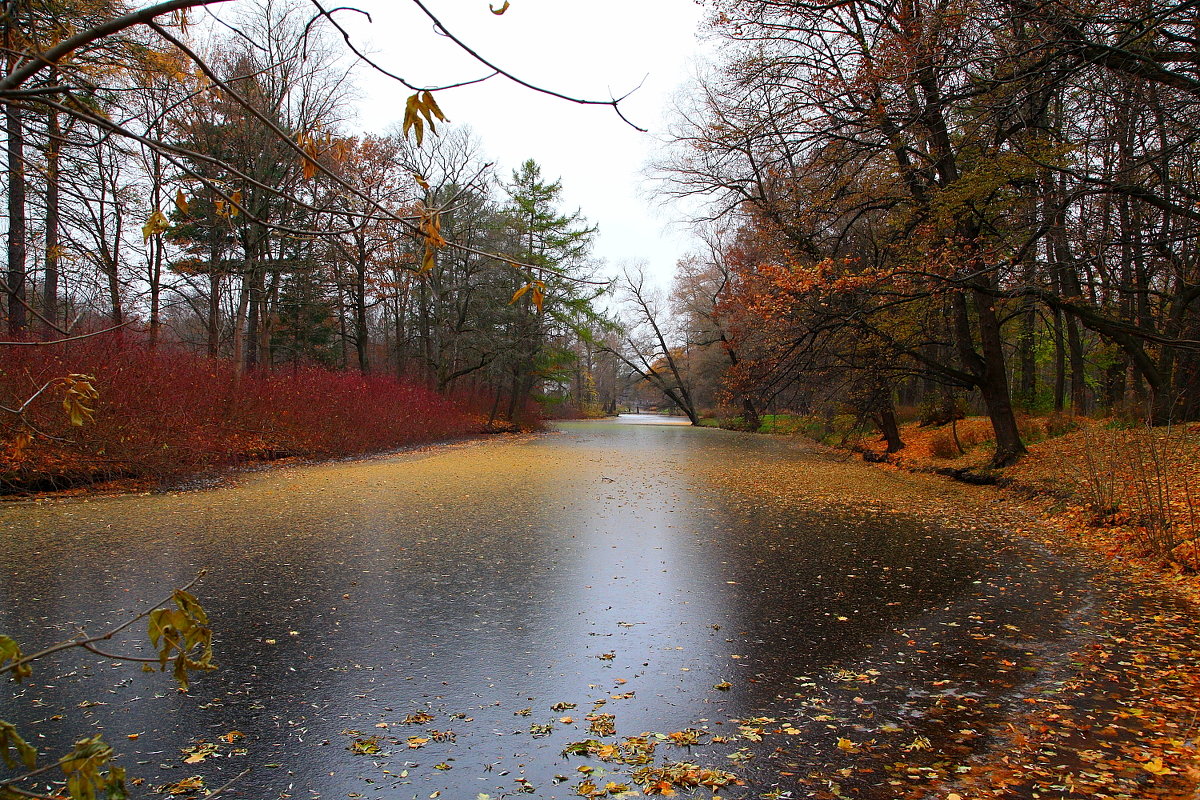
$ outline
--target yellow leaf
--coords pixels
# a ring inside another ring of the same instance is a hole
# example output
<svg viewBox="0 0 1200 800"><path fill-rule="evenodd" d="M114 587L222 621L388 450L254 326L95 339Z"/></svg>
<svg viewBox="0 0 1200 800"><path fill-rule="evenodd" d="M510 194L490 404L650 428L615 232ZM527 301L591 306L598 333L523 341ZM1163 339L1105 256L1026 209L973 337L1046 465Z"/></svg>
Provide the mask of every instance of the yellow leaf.
<svg viewBox="0 0 1200 800"><path fill-rule="evenodd" d="M533 287L532 282L524 285L516 291L510 301L509 305L516 303L521 297Z"/></svg>
<svg viewBox="0 0 1200 800"><path fill-rule="evenodd" d="M86 422L92 421L95 409L86 404L99 398L99 393L91 383L95 379L91 376L79 374L71 374L65 378L61 379L65 388L62 404L71 424L75 426L81 426Z"/></svg>
<svg viewBox="0 0 1200 800"><path fill-rule="evenodd" d="M169 220L161 210L156 209L150 216L142 228L144 242L148 242L151 237L167 230L170 226Z"/></svg>
<svg viewBox="0 0 1200 800"><path fill-rule="evenodd" d="M16 434L13 440L12 447L12 456L17 459L21 458L25 451L32 442L32 435L27 432L23 431Z"/></svg>
<svg viewBox="0 0 1200 800"><path fill-rule="evenodd" d="M1173 771L1165 766L1161 757L1156 757L1145 763L1141 767L1146 771L1159 776L1173 774Z"/></svg>
<svg viewBox="0 0 1200 800"><path fill-rule="evenodd" d="M603 760L612 760L618 758L620 754L619 748L615 745L609 744L601 744L596 750L596 756Z"/></svg>
<svg viewBox="0 0 1200 800"><path fill-rule="evenodd" d="M303 150L302 165L303 176L305 180L311 180L316 174L318 170L318 166L315 159L318 154L318 148L317 143L312 137L305 134L298 135L298 143Z"/></svg>
<svg viewBox="0 0 1200 800"><path fill-rule="evenodd" d="M837 742L837 748L846 752L858 752L858 746L850 740L846 738L839 738Z"/></svg>
<svg viewBox="0 0 1200 800"><path fill-rule="evenodd" d="M415 137L418 148L422 145L424 124L420 114L421 106L420 93L415 93L407 99L402 127L402 133L406 138L409 134L410 130L415 131Z"/></svg>
<svg viewBox="0 0 1200 800"><path fill-rule="evenodd" d="M489 4L489 8L492 13L496 15L502 15L509 9L510 5L509 0L505 0L505 1L498 9Z"/></svg>
<svg viewBox="0 0 1200 800"><path fill-rule="evenodd" d="M422 94L422 106L425 114L426 120L430 122L432 127L432 121L430 113L440 121L448 122L447 118L443 113L437 103L432 93L427 91Z"/></svg>

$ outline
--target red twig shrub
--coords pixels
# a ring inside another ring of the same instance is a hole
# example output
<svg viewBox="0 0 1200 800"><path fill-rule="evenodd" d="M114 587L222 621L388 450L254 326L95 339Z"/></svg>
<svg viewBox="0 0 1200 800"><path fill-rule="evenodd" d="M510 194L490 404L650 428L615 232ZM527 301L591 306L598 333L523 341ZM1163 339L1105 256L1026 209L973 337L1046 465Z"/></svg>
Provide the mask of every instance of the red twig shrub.
<svg viewBox="0 0 1200 800"><path fill-rule="evenodd" d="M34 348L0 347L0 404L15 409L47 382L70 373L90 375L99 394L93 421L78 428L71 425L53 386L33 403L22 420L5 412L0 435L0 481L10 487L45 488L122 477L164 478L252 459L287 456L334 457L369 453L452 438L478 430L482 421L463 404L426 389L387 377L329 370L313 366L291 366L237 375L230 363L171 349L150 350L131 337L114 334L62 345ZM19 446L20 433L36 432L27 448Z"/></svg>

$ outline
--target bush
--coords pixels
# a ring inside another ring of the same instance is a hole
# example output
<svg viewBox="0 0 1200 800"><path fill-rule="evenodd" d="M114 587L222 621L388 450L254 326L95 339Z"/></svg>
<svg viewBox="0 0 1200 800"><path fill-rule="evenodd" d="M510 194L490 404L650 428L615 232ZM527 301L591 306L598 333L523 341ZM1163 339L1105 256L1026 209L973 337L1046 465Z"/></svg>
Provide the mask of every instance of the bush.
<svg viewBox="0 0 1200 800"><path fill-rule="evenodd" d="M924 427L935 427L966 418L967 412L967 403L965 399L955 397L949 393L928 398L919 405L919 426Z"/></svg>
<svg viewBox="0 0 1200 800"><path fill-rule="evenodd" d="M930 438L930 452L933 457L945 459L957 458L960 454L958 446L954 440L952 431L948 429L937 432Z"/></svg>
<svg viewBox="0 0 1200 800"><path fill-rule="evenodd" d="M1055 438L1078 430L1080 426L1078 419L1070 414L1059 411L1040 417L1036 417L1023 414L1018 414L1018 424L1022 438L1028 443L1036 442L1051 438Z"/></svg>
<svg viewBox="0 0 1200 800"><path fill-rule="evenodd" d="M1143 552L1165 558L1200 530L1200 487L1195 485L1194 468L1200 461L1200 439L1179 427L1154 428L1143 426L1139 428L1111 430L1086 430L1083 436L1080 462L1077 468L1087 499L1098 521L1120 514L1133 523L1135 537Z"/></svg>
<svg viewBox="0 0 1200 800"><path fill-rule="evenodd" d="M287 456L334 457L363 454L450 438L479 429L481 422L464 404L394 378L299 365L238 375L229 362L164 348L153 351L119 333L49 347L0 349L0 404L13 409L45 382L72 373L90 376L100 396L94 403L94 420L80 427L72 426L59 405L62 395L46 392L21 420L10 415L0 433L0 481L11 487L49 488L123 477L159 479L249 460ZM20 436L36 430L33 443L23 449Z"/></svg>

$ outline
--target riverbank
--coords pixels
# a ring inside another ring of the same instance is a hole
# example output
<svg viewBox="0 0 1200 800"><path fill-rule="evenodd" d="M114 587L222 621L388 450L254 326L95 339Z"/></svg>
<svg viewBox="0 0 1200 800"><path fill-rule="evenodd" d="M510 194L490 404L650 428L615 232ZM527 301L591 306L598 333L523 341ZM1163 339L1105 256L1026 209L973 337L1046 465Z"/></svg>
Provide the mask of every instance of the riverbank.
<svg viewBox="0 0 1200 800"><path fill-rule="evenodd" d="M1037 443L1021 470L1012 470L1008 485L974 485L948 479L925 443L940 434L936 429L924 435L910 430L907 458L888 461L853 458L862 451L811 443L842 462L862 488L833 497L812 496L803 471L780 470L770 485L754 488L766 501L800 489L806 503L841 502L883 514L906 513L979 535L1001 546L1014 535L1088 574L1092 600L1066 618L1058 633L1046 640L1009 626L999 632L975 617L941 625L970 625L979 650L965 660L982 664L998 635L1022 638L1025 661L1000 659L1000 674L1032 669L1036 676L1019 702L1007 707L1004 724L987 726L987 699L959 692L951 682L918 713L942 720L950 742L915 738L898 744L885 737L839 742L848 757L840 769L806 777L803 784L827 798L842 796L828 789L861 774L876 774L895 790L896 798L1079 797L1193 799L1200 784L1200 650L1195 623L1200 595L1200 578L1186 569L1140 552L1128 526L1099 524L1087 511L1072 473L1056 473L1081 439ZM917 652L930 646L908 629ZM968 458L982 467L988 459L978 452ZM959 422L970 441L974 422ZM1053 598L1040 601L1053 608Z"/></svg>
<svg viewBox="0 0 1200 800"><path fill-rule="evenodd" d="M1013 465L999 470L986 466L991 456L990 428L986 418L974 417L941 426L906 425L901 429L906 448L890 454L882 441L861 440L843 445L884 468L944 475L967 483L990 484L1002 489L1001 496L1047 519L1065 535L1112 561L1139 563L1177 576L1191 585L1200 565L1200 426L1165 428L1121 425L1109 420L1030 419L1025 422L1029 453Z"/></svg>
<svg viewBox="0 0 1200 800"><path fill-rule="evenodd" d="M488 424L487 399L466 393L448 396L391 376L297 364L273 370L237 371L230 362L164 347L154 348L112 334L74 343L69 347L6 349L0 352L0 405L5 411L0 422L0 494L8 496L126 486L136 489L196 479L232 469L281 461L324 460L371 455L507 428Z"/></svg>
<svg viewBox="0 0 1200 800"><path fill-rule="evenodd" d="M989 467L993 446L990 424L985 417L970 417L938 426L910 423L900 426L904 449L889 453L883 439L797 416L780 414L766 418L758 432L784 436L801 436L838 451L854 453L880 468L948 477L960 483L998 487L1005 498L1050 521L1070 537L1112 560L1141 562L1148 567L1184 576L1200 572L1200 425L1153 428L1109 419L1072 418L1061 415L1021 418L1020 423L1029 454L1002 470Z"/></svg>

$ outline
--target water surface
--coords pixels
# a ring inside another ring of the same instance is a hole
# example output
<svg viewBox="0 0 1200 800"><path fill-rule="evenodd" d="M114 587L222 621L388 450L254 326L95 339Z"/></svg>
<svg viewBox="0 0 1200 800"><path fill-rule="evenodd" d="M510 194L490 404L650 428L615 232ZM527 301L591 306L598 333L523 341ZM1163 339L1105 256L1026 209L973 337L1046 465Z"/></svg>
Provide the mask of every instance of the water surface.
<svg viewBox="0 0 1200 800"><path fill-rule="evenodd" d="M838 461L797 443L679 425L643 416L566 424L544 436L466 443L383 459L267 471L210 490L9 505L0 514L0 627L30 651L71 634L76 624L98 633L208 569L196 592L211 617L221 667L179 694L167 678L75 651L38 663L33 679L0 700L0 712L51 751L98 730L122 753L122 763L151 788L199 774L211 788L250 765L255 769L234 787L242 797L474 797L479 793L571 797L588 763L609 781L628 774L597 761L560 754L568 743L586 738L589 712L613 714L618 737L695 728L727 741L686 749L660 745L657 754L732 770L749 783L722 793L734 797L800 786L806 774L839 766L841 739L936 736L954 720L930 720L930 696L970 697L997 710L1018 701L1034 660L1086 594L1073 572L1028 546L954 529L872 498L904 491L897 477ZM857 793L890 796L880 775L844 776ZM219 744L218 755L187 765L180 749L203 741ZM381 752L358 756L349 747L374 735ZM112 648L146 652L138 635ZM991 667L1001 655L1013 669L998 675ZM402 722L421 711L433 718L422 725ZM432 739L412 749L408 737Z"/></svg>

